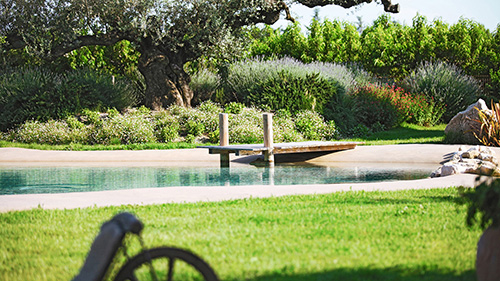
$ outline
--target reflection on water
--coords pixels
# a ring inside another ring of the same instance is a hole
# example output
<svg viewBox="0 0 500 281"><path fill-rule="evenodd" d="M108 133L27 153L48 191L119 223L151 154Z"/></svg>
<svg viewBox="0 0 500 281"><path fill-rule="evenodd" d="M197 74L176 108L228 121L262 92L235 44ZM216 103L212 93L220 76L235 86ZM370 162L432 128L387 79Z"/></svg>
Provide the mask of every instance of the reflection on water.
<svg viewBox="0 0 500 281"><path fill-rule="evenodd" d="M251 166L247 167L217 168L173 167L82 167L4 168L0 168L0 194L49 193L93 191L138 188L180 186L227 186L250 185L283 185L370 182L377 181L419 179L427 177L432 170L428 168L366 167L341 167L295 166L258 167Z"/></svg>

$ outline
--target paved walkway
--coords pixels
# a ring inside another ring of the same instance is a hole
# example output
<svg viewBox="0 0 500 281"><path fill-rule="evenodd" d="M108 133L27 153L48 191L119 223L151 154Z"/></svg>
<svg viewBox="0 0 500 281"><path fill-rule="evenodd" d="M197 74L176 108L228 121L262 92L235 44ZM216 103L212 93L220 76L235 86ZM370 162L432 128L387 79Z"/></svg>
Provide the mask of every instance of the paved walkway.
<svg viewBox="0 0 500 281"><path fill-rule="evenodd" d="M382 191L389 190L436 188L455 186L474 186L475 175L459 175L441 178L405 181L370 183L309 185L275 186L192 187L175 187L134 189L78 193L6 195L0 196L0 212L37 208L62 209L109 206L128 204L137 204L144 205L151 204L230 200L235 199L305 194L318 194L352 190ZM0 167L23 166L164 166L218 167L219 163L219 155L209 155L207 151L202 149L168 150L124 151L43 151L14 148L0 148ZM360 146L353 150L324 154L285 155L276 157L276 161L306 161L319 165L338 166L395 164L400 165L432 165L436 168L454 152L458 150L458 145L412 145ZM231 167L246 165L256 160L257 156L241 157L231 156ZM493 149L499 154L499 149Z"/></svg>

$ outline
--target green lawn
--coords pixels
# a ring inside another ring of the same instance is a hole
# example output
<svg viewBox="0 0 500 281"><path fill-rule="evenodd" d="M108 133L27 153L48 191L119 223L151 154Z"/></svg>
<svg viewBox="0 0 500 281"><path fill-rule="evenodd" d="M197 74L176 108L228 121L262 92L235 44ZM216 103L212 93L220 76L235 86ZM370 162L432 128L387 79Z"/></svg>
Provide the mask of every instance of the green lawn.
<svg viewBox="0 0 500 281"><path fill-rule="evenodd" d="M200 255L212 265L222 280L437 280L475 280L474 262L476 245L481 231L477 228L469 229L465 227L465 207L456 204L457 189L451 189L415 190L392 192L346 192L323 195L292 196L264 199L253 199L197 204L171 204L147 206L130 206L68 210L35 210L0 214L0 280L70 280L78 270L102 222L123 210L135 213L145 224L144 237L149 246L172 245L189 249Z"/></svg>
<svg viewBox="0 0 500 281"><path fill-rule="evenodd" d="M443 143L445 138L444 131L446 124L429 127L420 126L412 124L403 124L399 127L385 131L377 132L366 138L352 139L350 141L360 141L365 142L366 145L376 145L399 144L429 143Z"/></svg>

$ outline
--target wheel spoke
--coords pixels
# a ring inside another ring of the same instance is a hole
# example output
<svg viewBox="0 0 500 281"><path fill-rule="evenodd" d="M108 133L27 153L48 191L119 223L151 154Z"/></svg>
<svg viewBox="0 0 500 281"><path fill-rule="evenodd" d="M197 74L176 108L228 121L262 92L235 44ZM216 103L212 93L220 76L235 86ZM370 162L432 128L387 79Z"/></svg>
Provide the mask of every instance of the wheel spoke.
<svg viewBox="0 0 500 281"><path fill-rule="evenodd" d="M171 258L169 259L168 268L168 276L167 281L172 281L173 279L174 268L175 258Z"/></svg>
<svg viewBox="0 0 500 281"><path fill-rule="evenodd" d="M199 257L188 251L182 249L166 247L161 247L143 251L131 259L123 266L115 277L113 281L138 281L144 278L151 280L181 281L179 280L173 280L180 278L179 273L185 277L201 277L207 281L218 281L216 274L208 264ZM176 272L176 278L174 278L174 270L183 272ZM155 271L154 267L157 267L158 272ZM179 260L182 264L176 264Z"/></svg>
<svg viewBox="0 0 500 281"><path fill-rule="evenodd" d="M153 280L155 281L159 281L155 270L154 269L153 265L151 260L150 259L147 263L149 268L150 274Z"/></svg>

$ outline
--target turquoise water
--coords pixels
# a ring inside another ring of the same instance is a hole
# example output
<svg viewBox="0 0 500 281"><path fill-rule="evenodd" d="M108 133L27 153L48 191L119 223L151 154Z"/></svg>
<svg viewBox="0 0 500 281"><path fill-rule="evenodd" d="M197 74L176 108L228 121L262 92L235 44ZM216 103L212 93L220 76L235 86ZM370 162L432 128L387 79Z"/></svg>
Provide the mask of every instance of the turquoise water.
<svg viewBox="0 0 500 281"><path fill-rule="evenodd" d="M358 167L342 168L310 166L278 166L271 168L248 166L250 167L234 167L230 169L185 167L36 167L13 167L5 168L0 166L0 195L17 194L59 193L141 188L181 186L228 186L251 185L271 185L324 184L366 182L417 179L428 177L432 170L428 169L402 168L362 168Z"/></svg>

